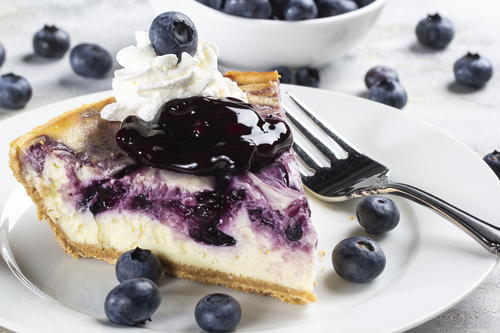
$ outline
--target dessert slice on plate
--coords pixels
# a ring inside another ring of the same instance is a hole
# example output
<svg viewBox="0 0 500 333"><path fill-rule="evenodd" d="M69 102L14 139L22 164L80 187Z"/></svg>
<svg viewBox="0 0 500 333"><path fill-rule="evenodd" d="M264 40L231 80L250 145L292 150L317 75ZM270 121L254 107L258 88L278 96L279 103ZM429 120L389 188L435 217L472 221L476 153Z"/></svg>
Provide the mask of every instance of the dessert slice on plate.
<svg viewBox="0 0 500 333"><path fill-rule="evenodd" d="M150 249L162 260L168 273L191 280L272 296L289 303L303 304L316 300L314 293L316 234L310 219L310 212L291 144L290 130L283 120L279 97L279 78L277 72L229 72L224 78L216 69L216 47L200 40L195 55L184 53L179 64L174 54L156 55L146 35L137 33L138 44L120 51L117 59L125 68L116 72L113 84L115 97L73 109L11 142L10 164L17 179L21 182L36 205L40 219L46 220L65 251L75 257L92 257L112 263L125 251L137 247ZM172 88L168 83L181 77L187 78L181 90Z"/></svg>

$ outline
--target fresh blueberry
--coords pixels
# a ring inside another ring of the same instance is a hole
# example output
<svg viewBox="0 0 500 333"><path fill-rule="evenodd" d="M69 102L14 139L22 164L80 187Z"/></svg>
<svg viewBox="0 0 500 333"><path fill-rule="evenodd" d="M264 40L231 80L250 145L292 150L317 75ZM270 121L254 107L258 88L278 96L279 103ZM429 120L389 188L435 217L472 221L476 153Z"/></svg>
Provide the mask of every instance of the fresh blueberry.
<svg viewBox="0 0 500 333"><path fill-rule="evenodd" d="M316 18L318 14L318 10L316 4L313 0L271 0L273 11L274 16L282 20L293 21L304 20Z"/></svg>
<svg viewBox="0 0 500 333"><path fill-rule="evenodd" d="M276 70L279 73L280 77L280 82L283 83L290 84L294 84L295 82L295 80L293 72L289 67L283 66L277 66L272 69L272 70Z"/></svg>
<svg viewBox="0 0 500 333"><path fill-rule="evenodd" d="M55 26L46 25L34 35L33 42L33 46L35 54L42 57L56 59L61 58L65 55L68 50L70 45L70 41L69 36L67 32L58 28Z"/></svg>
<svg viewBox="0 0 500 333"><path fill-rule="evenodd" d="M343 278L351 282L364 283L369 282L373 280L382 273L386 265L386 257L381 247L371 238L362 236L357 236L345 239L338 243L335 247L332 254L332 260L335 271Z"/></svg>
<svg viewBox="0 0 500 333"><path fill-rule="evenodd" d="M5 60L6 54L5 50L1 42L0 44L0 67L2 66Z"/></svg>
<svg viewBox="0 0 500 333"><path fill-rule="evenodd" d="M400 214L398 208L395 203L391 199L381 196L372 196L364 198L358 205L356 212L358 221L368 234L379 234L393 230L399 224Z"/></svg>
<svg viewBox="0 0 500 333"><path fill-rule="evenodd" d="M406 105L407 101L407 95L406 91L402 85L397 81L384 79L378 83L372 86L369 90L368 99L375 101L397 108L402 109Z"/></svg>
<svg viewBox="0 0 500 333"><path fill-rule="evenodd" d="M215 9L222 9L222 8L224 1L222 0L195 0L207 6L211 7Z"/></svg>
<svg viewBox="0 0 500 333"><path fill-rule="evenodd" d="M489 154L488 154L484 157L484 161L486 162L499 178L500 178L500 152L499 152L495 150L495 151Z"/></svg>
<svg viewBox="0 0 500 333"><path fill-rule="evenodd" d="M241 308L237 300L231 296L224 294L210 294L201 299L197 304L194 313L196 322L201 329L209 333L216 333L231 332L235 330L241 319Z"/></svg>
<svg viewBox="0 0 500 333"><path fill-rule="evenodd" d="M196 52L198 43L198 34L194 24L189 17L181 13L172 11L158 15L153 21L150 27L149 33L149 37L153 47L157 55L175 54L180 62L183 51L193 56L194 56Z"/></svg>
<svg viewBox="0 0 500 333"><path fill-rule="evenodd" d="M104 307L107 318L113 323L130 326L136 326L145 323L159 307L161 299L159 290L155 283L148 279L141 278L128 280L113 288L106 297Z"/></svg>
<svg viewBox="0 0 500 333"><path fill-rule="evenodd" d="M456 81L460 84L473 88L480 88L486 85L487 82L492 78L493 72L493 66L489 59L482 57L478 54L467 53L466 55L456 61L453 68Z"/></svg>
<svg viewBox="0 0 500 333"><path fill-rule="evenodd" d="M435 49L444 49L450 43L454 36L454 27L451 21L447 18L443 17L437 13L433 15L429 15L425 18L421 20L418 24L416 28L416 32L417 38L421 44L430 48Z"/></svg>
<svg viewBox="0 0 500 333"><path fill-rule="evenodd" d="M234 15L251 18L267 19L271 17L272 11L271 5L269 0L226 0L223 7L223 11L229 14Z"/></svg>
<svg viewBox="0 0 500 333"><path fill-rule="evenodd" d="M396 71L386 66L375 66L368 71L365 76L365 84L367 88L371 88L374 85L385 79L390 80L399 81L398 75Z"/></svg>
<svg viewBox="0 0 500 333"><path fill-rule="evenodd" d="M318 7L319 17L325 17L334 16L349 12L358 9L358 5L352 0L318 0L317 3Z"/></svg>
<svg viewBox="0 0 500 333"><path fill-rule="evenodd" d="M32 89L28 81L23 77L10 73L5 75L0 76L0 107L8 109L20 109L24 107L30 99L32 95Z"/></svg>
<svg viewBox="0 0 500 333"><path fill-rule="evenodd" d="M130 250L122 254L117 261L115 268L116 276L120 282L136 278L146 278L156 283L157 283L161 277L162 269L161 261L149 250L144 250L138 247L133 250Z"/></svg>
<svg viewBox="0 0 500 333"><path fill-rule="evenodd" d="M354 0L357 4L359 8L364 7L374 2L376 0Z"/></svg>
<svg viewBox="0 0 500 333"><path fill-rule="evenodd" d="M81 76L89 78L103 78L110 70L112 66L112 59L109 53L101 47L95 44L84 43L76 46L71 50L70 57L70 63L75 73Z"/></svg>
<svg viewBox="0 0 500 333"><path fill-rule="evenodd" d="M295 77L297 84L310 87L315 87L315 88L319 87L320 81L320 75L318 70L314 68L308 67L301 67L297 69L297 71Z"/></svg>

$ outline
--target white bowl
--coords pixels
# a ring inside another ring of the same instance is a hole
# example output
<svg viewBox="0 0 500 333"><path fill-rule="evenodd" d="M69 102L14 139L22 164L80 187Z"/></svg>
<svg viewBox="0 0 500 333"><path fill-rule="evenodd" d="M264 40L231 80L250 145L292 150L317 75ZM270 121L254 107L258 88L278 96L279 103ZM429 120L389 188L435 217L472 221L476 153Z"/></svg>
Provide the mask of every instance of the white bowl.
<svg viewBox="0 0 500 333"><path fill-rule="evenodd" d="M244 18L226 14L201 4L194 0L149 0L156 14L168 11L179 11L189 16L194 22L201 38L216 43L220 49L220 60L225 65L241 69L253 69L258 70L267 69L277 65L284 65L292 67L308 65L319 67L342 55L359 42L367 33L375 22L385 4L386 0L376 0L371 4L352 12L336 16L295 22Z"/></svg>

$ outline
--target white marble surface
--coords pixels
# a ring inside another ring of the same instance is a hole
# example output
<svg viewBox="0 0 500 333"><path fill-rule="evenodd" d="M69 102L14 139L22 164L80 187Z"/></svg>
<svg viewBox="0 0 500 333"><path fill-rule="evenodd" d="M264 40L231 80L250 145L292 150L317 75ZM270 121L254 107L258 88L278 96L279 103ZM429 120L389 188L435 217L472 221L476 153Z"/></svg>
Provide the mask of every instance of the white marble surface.
<svg viewBox="0 0 500 333"><path fill-rule="evenodd" d="M500 3L491 0L461 1L437 0L388 0L387 8L373 30L362 44L347 55L322 70L322 88L334 90L356 95L365 95L363 75L372 65L383 64L393 67L399 72L401 80L408 90L409 103L403 111L435 124L461 140L480 155L500 148L500 44L499 40L500 22L494 13L500 13ZM31 56L31 40L33 33L45 23L54 23L63 27L70 33L73 45L80 42L96 42L107 48L113 54L120 48L133 42L133 29L147 29L153 15L146 0L0 0L0 40L7 48L7 60L0 72L13 72L27 77L32 84L34 92L33 98L24 111L0 111L0 119L22 112L27 112L39 106L71 97L110 88L110 79L98 80L84 80L72 74L67 57L55 62L41 61ZM450 310L430 321L410 331L414 333L455 332L500 332L500 266L476 291ZM452 66L454 61L469 50L480 52L494 63L496 73L487 87L480 91L469 91L453 84ZM414 27L417 21L426 14L437 11L450 17L456 25L456 38L444 52L430 52L423 49L415 42Z"/></svg>

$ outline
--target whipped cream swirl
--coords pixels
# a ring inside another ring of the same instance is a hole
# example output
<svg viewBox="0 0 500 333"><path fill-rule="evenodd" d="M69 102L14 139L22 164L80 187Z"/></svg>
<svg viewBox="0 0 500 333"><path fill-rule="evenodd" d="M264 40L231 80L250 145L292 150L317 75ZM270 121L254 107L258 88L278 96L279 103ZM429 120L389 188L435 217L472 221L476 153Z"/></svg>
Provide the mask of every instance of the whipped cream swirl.
<svg viewBox="0 0 500 333"><path fill-rule="evenodd" d="M157 56L151 44L147 32L139 31L135 33L137 45L126 47L118 52L117 61L124 68L116 71L112 84L113 92L116 102L108 105L101 111L101 117L111 121L123 121L127 116L135 115L146 121L151 121L162 105L173 99L197 96L207 96L215 98L233 97L247 102L246 94L240 90L236 83L229 79L222 76L217 67L218 48L213 44L199 39L197 50L194 56L184 52L179 63L176 55L172 54Z"/></svg>

